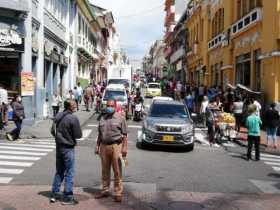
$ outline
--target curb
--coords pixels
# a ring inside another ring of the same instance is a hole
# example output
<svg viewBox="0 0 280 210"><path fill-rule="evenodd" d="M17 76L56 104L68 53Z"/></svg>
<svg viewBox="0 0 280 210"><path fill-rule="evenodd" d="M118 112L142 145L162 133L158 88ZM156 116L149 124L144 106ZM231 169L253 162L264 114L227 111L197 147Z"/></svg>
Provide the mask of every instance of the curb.
<svg viewBox="0 0 280 210"><path fill-rule="evenodd" d="M54 137L52 137L50 133L50 136L45 136L47 137L42 136L38 137L34 135L29 135L24 133L26 132L22 131L22 134L20 139L28 139L26 140L35 139L51 139ZM95 112L91 113L91 114L88 119L85 120L81 125L81 127L84 127L88 122L90 120L95 116L96 112ZM3 135L0 131L0 140L6 140L5 133L5 128L3 131Z"/></svg>

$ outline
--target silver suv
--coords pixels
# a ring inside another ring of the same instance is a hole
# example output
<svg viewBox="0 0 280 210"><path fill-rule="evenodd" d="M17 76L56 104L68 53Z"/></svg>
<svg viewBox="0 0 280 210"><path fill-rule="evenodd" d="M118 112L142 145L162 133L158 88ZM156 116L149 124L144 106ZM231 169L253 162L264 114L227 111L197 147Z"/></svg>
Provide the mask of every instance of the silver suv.
<svg viewBox="0 0 280 210"><path fill-rule="evenodd" d="M194 125L188 111L183 103L177 101L156 100L152 104L148 113L143 123L142 132L138 136L138 140L142 147L149 144L152 145L177 146L186 147L193 151L194 145Z"/></svg>

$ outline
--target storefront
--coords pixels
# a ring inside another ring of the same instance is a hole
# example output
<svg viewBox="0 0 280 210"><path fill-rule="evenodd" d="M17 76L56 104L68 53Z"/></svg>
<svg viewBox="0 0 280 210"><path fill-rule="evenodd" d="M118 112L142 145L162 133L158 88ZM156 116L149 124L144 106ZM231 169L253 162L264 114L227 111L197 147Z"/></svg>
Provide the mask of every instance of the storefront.
<svg viewBox="0 0 280 210"><path fill-rule="evenodd" d="M24 32L23 25L19 22L15 22L17 21L7 18L1 17L0 26L0 72L1 76L0 79L0 83L4 88L8 90L9 97L13 97L17 94L20 94L20 79L22 68L22 55L24 52Z"/></svg>

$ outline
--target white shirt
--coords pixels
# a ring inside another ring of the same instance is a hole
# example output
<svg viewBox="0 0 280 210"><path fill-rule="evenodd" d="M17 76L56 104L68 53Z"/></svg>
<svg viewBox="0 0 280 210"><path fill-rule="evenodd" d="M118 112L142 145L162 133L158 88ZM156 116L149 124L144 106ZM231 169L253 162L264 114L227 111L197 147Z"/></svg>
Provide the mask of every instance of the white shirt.
<svg viewBox="0 0 280 210"><path fill-rule="evenodd" d="M233 112L236 114L242 114L243 110L244 103L241 101L239 102L234 102L233 107Z"/></svg>
<svg viewBox="0 0 280 210"><path fill-rule="evenodd" d="M182 88L182 84L181 83L177 83L176 88L176 90L181 92Z"/></svg>
<svg viewBox="0 0 280 210"><path fill-rule="evenodd" d="M201 109L200 112L202 113L206 113L206 108L208 107L209 103L209 101L203 101L201 105Z"/></svg>
<svg viewBox="0 0 280 210"><path fill-rule="evenodd" d="M83 92L83 90L81 86L77 86L77 92L79 96L81 96Z"/></svg>
<svg viewBox="0 0 280 210"><path fill-rule="evenodd" d="M7 90L6 90L2 88L0 88L0 104L4 103L7 104L8 104L8 94Z"/></svg>
<svg viewBox="0 0 280 210"><path fill-rule="evenodd" d="M61 97L58 95L57 96L53 96L52 101L52 106L59 106L62 101Z"/></svg>
<svg viewBox="0 0 280 210"><path fill-rule="evenodd" d="M256 115L260 117L260 112L261 108L262 108L260 103L259 102L255 100L253 104L255 105L257 109L256 110Z"/></svg>

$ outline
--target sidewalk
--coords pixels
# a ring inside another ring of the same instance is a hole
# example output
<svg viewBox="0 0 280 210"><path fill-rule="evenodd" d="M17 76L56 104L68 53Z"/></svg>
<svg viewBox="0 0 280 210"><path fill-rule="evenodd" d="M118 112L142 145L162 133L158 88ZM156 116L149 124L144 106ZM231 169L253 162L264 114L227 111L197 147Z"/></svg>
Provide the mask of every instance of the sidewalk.
<svg viewBox="0 0 280 210"><path fill-rule="evenodd" d="M99 200L93 199L98 190L90 187L84 188L74 188L75 197L80 203L76 206L64 206L59 202L52 204L49 203L50 190L50 186L13 186L1 186L0 193L1 200L0 203L0 209L21 210L43 210L54 209L58 210L63 209L73 209L90 210L94 209L101 210L228 210L232 209L249 210L279 210L280 196L278 195L266 194L235 194L184 192L175 191L163 192L125 192L123 202L121 203L114 203L112 197Z"/></svg>
<svg viewBox="0 0 280 210"><path fill-rule="evenodd" d="M20 138L28 139L33 138L52 138L50 131L51 125L52 125L52 121L51 119L48 119L44 120L36 121L34 125L28 125L27 123L23 122L23 127L21 132L21 136ZM95 113L94 109L90 112L85 112L83 107L81 112L81 110L77 112L74 113L79 119L81 125L83 126ZM8 126L6 128L7 131L11 131L15 126L13 122L9 122ZM5 132L0 132L0 139L6 138L5 136Z"/></svg>
<svg viewBox="0 0 280 210"><path fill-rule="evenodd" d="M263 152L273 154L280 155L280 147L279 136L277 137L278 139L278 144L277 149L272 148L272 146L268 147L266 145L266 132L262 130L261 133L261 147L260 145L261 152ZM242 146L247 147L247 129L243 127L242 126L240 133L241 133L239 138L235 141ZM270 140L270 145L272 145L272 140Z"/></svg>

